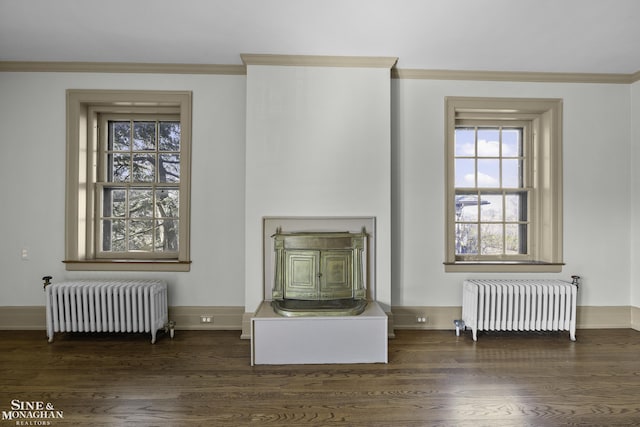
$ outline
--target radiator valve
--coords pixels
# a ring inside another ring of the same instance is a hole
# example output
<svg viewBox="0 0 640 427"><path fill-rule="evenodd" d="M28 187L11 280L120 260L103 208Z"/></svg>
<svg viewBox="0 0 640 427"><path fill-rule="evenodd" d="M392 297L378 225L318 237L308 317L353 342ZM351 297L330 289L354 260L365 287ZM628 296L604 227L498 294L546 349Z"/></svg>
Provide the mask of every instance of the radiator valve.
<svg viewBox="0 0 640 427"><path fill-rule="evenodd" d="M43 290L46 289L47 286L51 284L51 282L52 276L45 276L41 279L44 281L43 286Z"/></svg>
<svg viewBox="0 0 640 427"><path fill-rule="evenodd" d="M459 319L453 321L456 329L456 336L460 336L460 331L466 329L465 323L463 320Z"/></svg>
<svg viewBox="0 0 640 427"><path fill-rule="evenodd" d="M576 275L572 275L571 277L573 286L574 285L576 285L576 287L579 287L579 281L581 277Z"/></svg>

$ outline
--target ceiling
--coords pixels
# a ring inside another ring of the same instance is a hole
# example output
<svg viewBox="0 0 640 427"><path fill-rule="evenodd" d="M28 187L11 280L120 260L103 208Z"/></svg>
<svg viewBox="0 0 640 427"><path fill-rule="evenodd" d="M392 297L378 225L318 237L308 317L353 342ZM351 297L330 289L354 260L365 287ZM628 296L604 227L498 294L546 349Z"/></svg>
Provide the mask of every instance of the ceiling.
<svg viewBox="0 0 640 427"><path fill-rule="evenodd" d="M405 69L632 74L640 71L640 0L220 0L0 0L0 61L64 61L204 64L241 64L240 53L259 54L377 56L398 57L397 68Z"/></svg>

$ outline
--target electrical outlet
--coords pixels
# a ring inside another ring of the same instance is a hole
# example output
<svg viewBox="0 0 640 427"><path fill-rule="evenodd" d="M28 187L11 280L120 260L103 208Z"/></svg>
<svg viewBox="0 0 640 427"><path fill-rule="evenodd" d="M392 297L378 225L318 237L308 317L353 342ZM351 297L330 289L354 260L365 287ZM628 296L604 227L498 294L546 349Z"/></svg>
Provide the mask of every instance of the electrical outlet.
<svg viewBox="0 0 640 427"><path fill-rule="evenodd" d="M416 323L428 323L428 317L426 316L418 316L416 319Z"/></svg>
<svg viewBox="0 0 640 427"><path fill-rule="evenodd" d="M208 315L202 315L201 318L201 323L212 323L213 321L213 317Z"/></svg>

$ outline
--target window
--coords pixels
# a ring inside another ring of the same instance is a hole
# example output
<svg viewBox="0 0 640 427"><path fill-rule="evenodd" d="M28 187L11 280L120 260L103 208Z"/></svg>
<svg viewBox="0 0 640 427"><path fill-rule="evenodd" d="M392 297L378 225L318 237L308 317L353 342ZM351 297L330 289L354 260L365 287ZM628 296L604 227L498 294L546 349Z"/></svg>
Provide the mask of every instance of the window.
<svg viewBox="0 0 640 427"><path fill-rule="evenodd" d="M491 121L491 125L478 121L459 120L454 129L455 252L456 258L462 260L502 260L507 259L530 260L528 232L530 228L528 213L528 208L532 200L529 174L530 144L529 128L526 122Z"/></svg>
<svg viewBox="0 0 640 427"><path fill-rule="evenodd" d="M67 94L67 151L66 266L68 270L144 270L189 271L189 224L191 96L189 92L101 91L70 90Z"/></svg>
<svg viewBox="0 0 640 427"><path fill-rule="evenodd" d="M562 227L561 100L474 98L446 98L447 120L447 179L446 271L533 271L556 272L562 269Z"/></svg>
<svg viewBox="0 0 640 427"><path fill-rule="evenodd" d="M180 116L128 115L99 115L99 154L97 190L98 214L95 218L98 237L96 251L97 257L120 258L134 253L155 258L176 257L179 249L180 163Z"/></svg>

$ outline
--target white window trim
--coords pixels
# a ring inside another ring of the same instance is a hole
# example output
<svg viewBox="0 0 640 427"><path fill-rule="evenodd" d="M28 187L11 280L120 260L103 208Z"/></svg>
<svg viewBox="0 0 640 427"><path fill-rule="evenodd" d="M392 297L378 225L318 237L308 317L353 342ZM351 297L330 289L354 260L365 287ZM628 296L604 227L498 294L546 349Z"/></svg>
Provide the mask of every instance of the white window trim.
<svg viewBox="0 0 640 427"><path fill-rule="evenodd" d="M192 93L187 91L142 91L108 90L67 90L67 161L65 219L65 265L67 270L89 271L98 270L131 271L190 271L190 239L191 137ZM123 113L126 112L179 112L181 124L181 165L180 240L178 257L174 259L97 259L95 255L94 242L95 229L93 217L96 205L94 184L96 180L97 156L97 117L99 113Z"/></svg>
<svg viewBox="0 0 640 427"><path fill-rule="evenodd" d="M563 266L562 219L562 100L558 99L446 97L445 102L445 186L446 225L445 230L445 271L450 272L560 272ZM532 120L533 156L532 172L536 201L530 214L531 220L535 225L529 237L532 261L460 261L455 258L455 218L454 136L456 119L483 119L488 117L500 120Z"/></svg>

